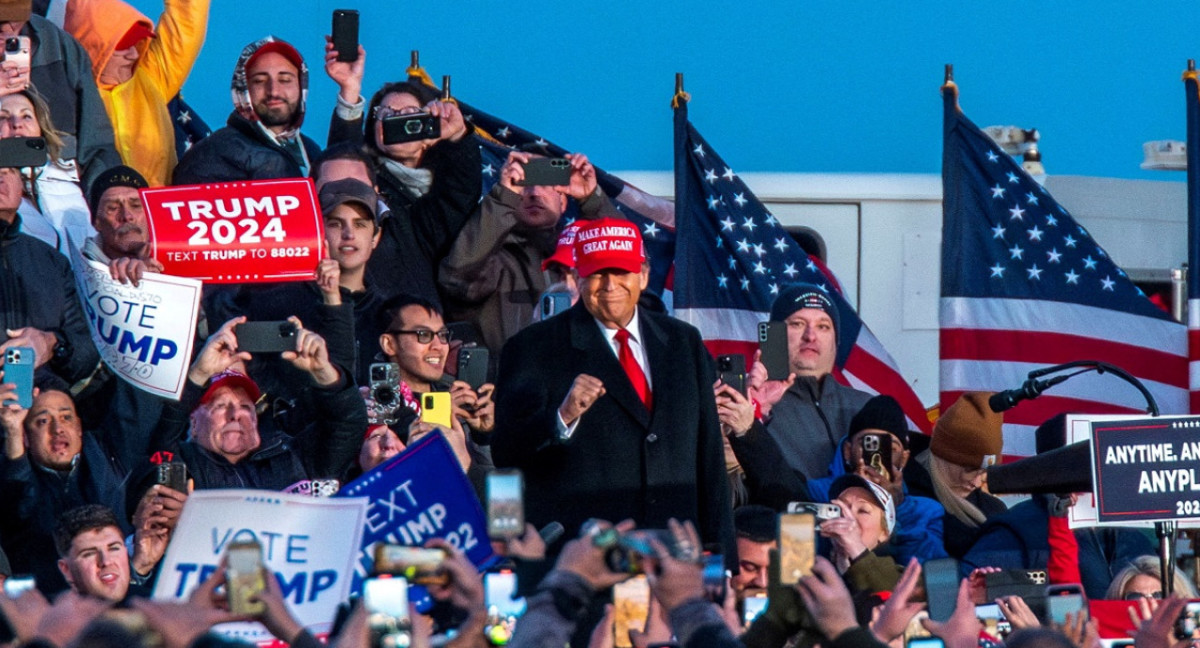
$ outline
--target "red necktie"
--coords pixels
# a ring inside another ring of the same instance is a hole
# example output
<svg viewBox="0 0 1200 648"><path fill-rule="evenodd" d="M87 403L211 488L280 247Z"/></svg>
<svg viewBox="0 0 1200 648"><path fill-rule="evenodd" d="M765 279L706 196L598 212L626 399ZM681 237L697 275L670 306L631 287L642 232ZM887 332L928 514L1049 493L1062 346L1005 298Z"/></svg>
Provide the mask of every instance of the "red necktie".
<svg viewBox="0 0 1200 648"><path fill-rule="evenodd" d="M629 343L630 333L625 328L619 328L614 336L619 345L618 354L618 360L630 380L635 391L649 410L652 404L652 396L644 372L635 358Z"/></svg>

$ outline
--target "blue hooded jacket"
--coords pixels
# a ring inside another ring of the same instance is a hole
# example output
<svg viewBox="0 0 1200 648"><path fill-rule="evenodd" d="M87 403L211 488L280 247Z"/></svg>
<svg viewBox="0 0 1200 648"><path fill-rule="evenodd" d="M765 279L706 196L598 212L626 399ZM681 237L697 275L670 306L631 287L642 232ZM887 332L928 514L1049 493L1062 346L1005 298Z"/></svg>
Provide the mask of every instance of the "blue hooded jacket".
<svg viewBox="0 0 1200 648"><path fill-rule="evenodd" d="M883 554L892 556L897 564L903 566L914 556L920 561L947 557L943 542L943 519L945 511L941 504L933 499L909 494L905 485L905 497L896 508L897 527L893 530L888 544L880 549ZM830 502L829 490L833 480L846 473L843 461L843 450L850 437L846 436L841 439L830 463L828 477L808 480L809 494L813 502Z"/></svg>

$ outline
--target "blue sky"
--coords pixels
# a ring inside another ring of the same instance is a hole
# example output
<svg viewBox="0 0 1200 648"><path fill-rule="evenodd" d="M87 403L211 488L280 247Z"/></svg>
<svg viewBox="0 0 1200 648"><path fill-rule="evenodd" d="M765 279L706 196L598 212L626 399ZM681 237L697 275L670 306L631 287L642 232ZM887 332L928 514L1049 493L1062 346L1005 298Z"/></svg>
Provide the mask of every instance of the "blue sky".
<svg viewBox="0 0 1200 648"><path fill-rule="evenodd" d="M1183 174L1139 170L1144 140L1184 138L1184 96L1180 76L1189 57L1200 58L1200 43L1190 26L1200 23L1200 2L870 2L709 2L609 0L603 3L364 0L214 1L208 40L183 94L213 126L222 125L232 107L227 86L240 47L270 32L297 45L312 66L307 133L323 143L336 86L322 72L322 45L334 8L356 8L362 13L361 39L368 52L366 93L403 76L411 48L420 50L422 63L435 79L450 73L456 96L592 158L606 169L670 170L672 163L671 97L675 72L682 72L692 96L691 119L722 156L740 171L938 173L941 153L941 106L938 92L944 63L954 63L964 111L979 125L1012 124L1041 129L1044 162L1049 173L1183 181ZM161 3L137 0L133 4L157 21Z"/></svg>

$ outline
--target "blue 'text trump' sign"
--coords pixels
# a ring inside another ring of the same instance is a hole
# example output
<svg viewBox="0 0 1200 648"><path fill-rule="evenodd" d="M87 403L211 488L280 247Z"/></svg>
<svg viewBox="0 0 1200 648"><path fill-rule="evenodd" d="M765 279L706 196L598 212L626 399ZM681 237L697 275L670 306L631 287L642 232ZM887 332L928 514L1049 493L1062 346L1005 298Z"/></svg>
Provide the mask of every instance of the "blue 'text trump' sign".
<svg viewBox="0 0 1200 648"><path fill-rule="evenodd" d="M401 453L342 488L336 497L366 497L368 501L360 554L356 566L352 588L355 593L361 593L363 579L371 575L374 562L374 545L379 542L421 547L430 538L441 538L465 553L475 566L483 568L495 559L487 533L485 516L477 497L448 443L438 431L420 439ZM424 597L423 589L412 588L410 598L419 605Z"/></svg>
<svg viewBox="0 0 1200 648"><path fill-rule="evenodd" d="M1200 518L1200 434L1200 417L1142 417L1122 420L1093 421L1091 443L1094 485L1099 523L1106 524Z"/></svg>

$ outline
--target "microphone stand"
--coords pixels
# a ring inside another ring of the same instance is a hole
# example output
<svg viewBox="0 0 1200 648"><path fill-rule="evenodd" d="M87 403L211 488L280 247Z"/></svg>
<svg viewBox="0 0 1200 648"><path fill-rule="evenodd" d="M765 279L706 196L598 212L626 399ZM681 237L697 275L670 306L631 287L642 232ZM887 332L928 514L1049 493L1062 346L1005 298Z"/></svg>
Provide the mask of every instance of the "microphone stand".
<svg viewBox="0 0 1200 648"><path fill-rule="evenodd" d="M1063 379L1090 371L1095 371L1099 374L1110 373L1133 385L1146 400L1148 414L1154 417L1160 416L1160 410L1153 396L1140 380L1118 366L1103 362L1088 360L1080 360L1035 370L1029 372L1028 379L1032 381L1043 376L1075 368L1082 368L1081 371L1061 377ZM1172 595L1174 588L1174 577L1176 566L1176 522L1172 520L1155 522L1155 530L1159 543L1159 556L1161 580L1161 589L1164 598Z"/></svg>

